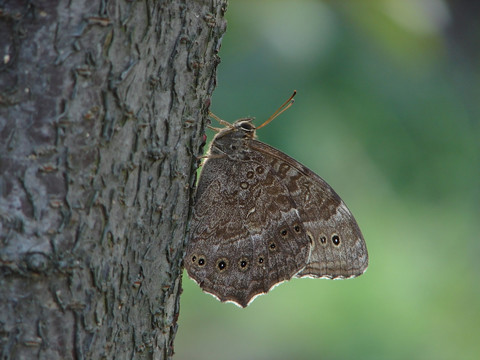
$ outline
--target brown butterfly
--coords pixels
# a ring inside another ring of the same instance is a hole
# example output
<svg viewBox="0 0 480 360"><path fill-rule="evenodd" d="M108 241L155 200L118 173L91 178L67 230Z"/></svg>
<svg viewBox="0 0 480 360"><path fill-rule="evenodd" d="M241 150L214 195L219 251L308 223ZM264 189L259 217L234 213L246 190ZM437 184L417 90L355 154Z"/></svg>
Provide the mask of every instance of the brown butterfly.
<svg viewBox="0 0 480 360"><path fill-rule="evenodd" d="M266 293L276 285L293 277L307 277L336 279L356 277L364 273L368 265L368 256L365 241L354 217L340 197L323 179L295 160L275 148L256 140L255 132L293 105L295 93L265 122L256 128L252 123L253 118L240 119L231 124L210 114L226 128L212 128L218 132L211 143L199 179L184 263L189 275L204 291L213 295L221 301L229 301L245 308L256 296Z"/></svg>

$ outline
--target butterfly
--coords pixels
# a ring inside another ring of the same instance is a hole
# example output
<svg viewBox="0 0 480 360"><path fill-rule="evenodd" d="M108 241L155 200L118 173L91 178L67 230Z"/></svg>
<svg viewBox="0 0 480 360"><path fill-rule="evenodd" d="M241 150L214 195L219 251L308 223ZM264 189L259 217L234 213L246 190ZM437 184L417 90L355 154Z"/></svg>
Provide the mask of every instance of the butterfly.
<svg viewBox="0 0 480 360"><path fill-rule="evenodd" d="M210 145L198 182L184 262L188 274L204 291L213 295L223 302L232 302L245 308L257 296L266 293L275 286L294 277L305 277L338 279L355 277L364 273L368 265L368 255L365 242L356 220L341 198L324 180L299 162L280 151L256 139L256 132L293 105L295 93L266 121L258 127L253 126L253 118L240 119L231 124L210 113L224 128L213 128L217 133Z"/></svg>

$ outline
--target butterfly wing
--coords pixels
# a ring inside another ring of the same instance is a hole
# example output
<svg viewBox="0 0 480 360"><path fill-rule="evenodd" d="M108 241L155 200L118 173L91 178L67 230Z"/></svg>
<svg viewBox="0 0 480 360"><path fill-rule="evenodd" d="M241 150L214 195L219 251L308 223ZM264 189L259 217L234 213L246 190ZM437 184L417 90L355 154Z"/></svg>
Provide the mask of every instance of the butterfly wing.
<svg viewBox="0 0 480 360"><path fill-rule="evenodd" d="M204 164L199 180L194 208L190 225L190 232L185 259L185 266L190 277L196 281L204 291L214 295L222 301L231 301L243 307L247 306L256 296L267 292L275 285L291 278L304 268L309 254L310 243L307 236L307 231L302 224L300 213L292 202L285 184L279 181L260 153L259 156L248 156L240 161L227 156L209 158Z"/></svg>
<svg viewBox="0 0 480 360"><path fill-rule="evenodd" d="M289 197L298 211L304 228L311 243L310 253L305 268L298 273L295 277L334 278L348 278L358 276L364 273L368 265L368 255L364 238L354 217L343 201L332 188L320 177L304 166L288 156L272 147L259 141L254 140L249 143L254 153L262 154L275 176L288 190Z"/></svg>

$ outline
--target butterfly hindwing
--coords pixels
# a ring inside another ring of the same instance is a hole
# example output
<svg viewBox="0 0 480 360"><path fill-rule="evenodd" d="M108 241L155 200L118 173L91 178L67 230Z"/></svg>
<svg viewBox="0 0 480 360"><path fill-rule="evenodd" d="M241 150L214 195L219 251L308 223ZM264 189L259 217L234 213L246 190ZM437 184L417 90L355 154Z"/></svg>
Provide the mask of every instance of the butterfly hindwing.
<svg viewBox="0 0 480 360"><path fill-rule="evenodd" d="M227 156L208 159L204 164L198 186L196 202L190 227L190 238L185 258L185 265L189 274L205 291L214 295L222 301L232 301L244 307L256 296L267 292L275 285L291 278L304 268L309 251L309 242L298 211L289 197L284 195L286 191L285 185L277 180L274 173L267 164L261 164L253 158L248 158L241 161L234 161Z"/></svg>

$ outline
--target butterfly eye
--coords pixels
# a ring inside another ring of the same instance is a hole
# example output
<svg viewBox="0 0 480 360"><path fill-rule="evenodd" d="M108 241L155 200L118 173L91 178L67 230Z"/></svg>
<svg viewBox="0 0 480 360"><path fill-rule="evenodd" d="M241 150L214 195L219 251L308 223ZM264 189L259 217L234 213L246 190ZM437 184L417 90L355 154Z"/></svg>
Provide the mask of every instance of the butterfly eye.
<svg viewBox="0 0 480 360"><path fill-rule="evenodd" d="M206 262L205 258L201 257L199 257L198 261L198 265L200 266L204 266Z"/></svg>
<svg viewBox="0 0 480 360"><path fill-rule="evenodd" d="M255 128L254 127L250 122L243 122L241 123L240 123L239 127L244 130L247 131L251 131Z"/></svg>
<svg viewBox="0 0 480 360"><path fill-rule="evenodd" d="M194 262L196 261L196 257L194 254L191 259L193 263Z"/></svg>

